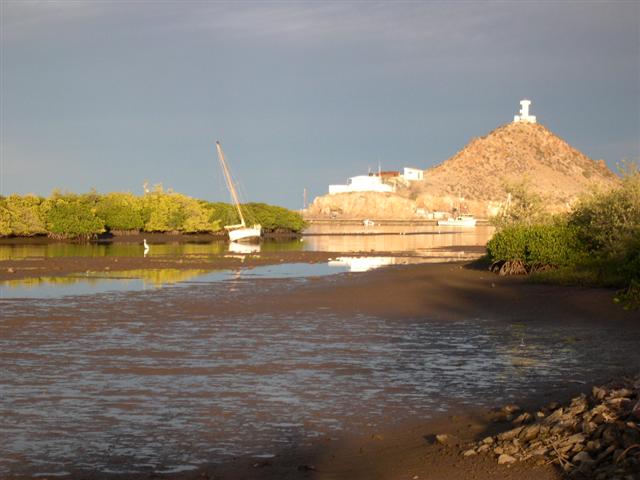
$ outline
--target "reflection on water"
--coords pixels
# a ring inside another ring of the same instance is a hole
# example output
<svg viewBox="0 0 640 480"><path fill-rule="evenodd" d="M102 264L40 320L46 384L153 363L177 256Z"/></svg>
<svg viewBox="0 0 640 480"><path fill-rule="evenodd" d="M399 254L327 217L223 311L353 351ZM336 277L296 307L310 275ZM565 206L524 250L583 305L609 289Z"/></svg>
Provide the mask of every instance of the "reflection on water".
<svg viewBox="0 0 640 480"><path fill-rule="evenodd" d="M0 282L0 299L31 298L57 298L65 296L94 294L119 291L137 291L177 284L179 285L197 282L214 282L230 280L258 278L301 278L328 275L349 271L347 264L315 263L290 263L217 271L197 269L148 269L107 272L92 272L82 275L74 275L59 277L43 277L12 280Z"/></svg>
<svg viewBox="0 0 640 480"><path fill-rule="evenodd" d="M451 227L441 227L433 226L406 228L408 231L404 234L348 235L339 235L334 227L323 226L322 231L330 230L325 234L312 235L305 237L305 249L317 251L352 252L402 252L420 256L431 256L436 252L446 250L450 248L475 247L484 246L494 233L493 227L478 227L471 229L466 229ZM411 230L418 231L422 233L412 233ZM396 227L379 227L382 228L398 228Z"/></svg>
<svg viewBox="0 0 640 480"><path fill-rule="evenodd" d="M220 241L205 243L151 243L148 257L168 257L185 256L195 258L207 258L220 256L228 253L245 254L253 254L262 252L307 251L340 252L402 252L421 256L431 255L433 251L438 251L453 247L471 247L484 246L493 233L493 227L477 227L473 229L457 229L453 227L444 227L428 226L417 228L402 227L405 231L400 234L389 235L384 232L385 227L374 227L382 230L380 234L366 235L340 235L340 229L325 227L314 229L315 234L306 236L302 240L277 241L267 240L258 245L234 243L230 244ZM77 256L96 257L114 256L129 257L144 257L144 247L141 243L78 244L62 243L36 244L0 244L0 260L36 258L71 257ZM318 231L328 233L317 235ZM422 232L414 235L415 231Z"/></svg>
<svg viewBox="0 0 640 480"><path fill-rule="evenodd" d="M60 300L3 302L0 323L0 392L0 476L24 473L60 473L74 468L121 472L173 471L242 454L278 454L282 448L307 445L319 436L335 436L344 430L364 434L388 425L447 411L453 403L466 402L477 407L495 405L545 389L564 389L567 381L588 381L640 363L640 352L636 347L640 325L629 325L624 329L604 323L585 330L583 324L506 324L478 318L459 322L434 322L427 317L397 322L366 315L340 315L321 308L298 313L264 308L260 312L240 314L233 307L261 293L267 295L291 288L296 280L244 278L222 282L196 283L145 292L115 293L84 297L82 303ZM607 338L608 348L602 348L602 338Z"/></svg>
<svg viewBox="0 0 640 480"><path fill-rule="evenodd" d="M253 254L261 252L261 244L246 244L235 242L230 242L228 250L232 253L243 254Z"/></svg>

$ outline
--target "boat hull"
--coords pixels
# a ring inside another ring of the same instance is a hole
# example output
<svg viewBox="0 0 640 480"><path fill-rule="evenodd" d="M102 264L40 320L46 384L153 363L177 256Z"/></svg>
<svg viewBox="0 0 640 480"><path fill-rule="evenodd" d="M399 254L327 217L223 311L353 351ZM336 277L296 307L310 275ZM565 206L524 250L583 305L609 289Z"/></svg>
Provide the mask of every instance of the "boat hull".
<svg viewBox="0 0 640 480"><path fill-rule="evenodd" d="M476 227L476 219L470 219L466 218L464 219L458 219L438 220L438 226L451 226L472 227Z"/></svg>
<svg viewBox="0 0 640 480"><path fill-rule="evenodd" d="M261 235L261 227L254 227L252 228L241 228L229 230L229 238L231 242L246 242L255 241L259 239Z"/></svg>

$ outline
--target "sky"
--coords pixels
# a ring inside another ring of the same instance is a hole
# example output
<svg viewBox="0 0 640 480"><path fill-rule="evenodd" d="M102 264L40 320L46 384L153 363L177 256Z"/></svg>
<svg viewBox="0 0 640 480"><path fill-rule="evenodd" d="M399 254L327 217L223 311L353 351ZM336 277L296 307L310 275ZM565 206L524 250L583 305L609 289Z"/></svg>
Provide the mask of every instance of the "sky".
<svg viewBox="0 0 640 480"><path fill-rule="evenodd" d="M406 166L428 168L451 157L471 140L513 120L522 98L532 99L531 113L543 124L593 159L604 159L613 170L620 160L640 158L640 2L552 1L388 1L124 1L0 0L1 37L0 120L0 194L49 194L56 188L78 192L130 191L141 195L144 181L199 198L227 202L229 198L215 152L215 140L221 142L244 200L301 208L306 187L309 200L326 193L329 184L344 183L348 177L374 170L399 170Z"/></svg>

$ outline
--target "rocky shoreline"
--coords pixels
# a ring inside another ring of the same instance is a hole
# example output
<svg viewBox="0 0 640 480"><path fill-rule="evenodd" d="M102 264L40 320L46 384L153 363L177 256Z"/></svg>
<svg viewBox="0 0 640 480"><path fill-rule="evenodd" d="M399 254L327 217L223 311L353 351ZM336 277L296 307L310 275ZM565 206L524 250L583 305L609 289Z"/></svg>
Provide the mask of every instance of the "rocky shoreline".
<svg viewBox="0 0 640 480"><path fill-rule="evenodd" d="M507 405L495 413L494 421L509 421L513 428L493 436L488 436L480 441L460 445L460 454L465 457L480 455L493 457L498 464L505 465L531 460L538 465L556 464L569 478L603 480L607 479L632 480L640 478L640 374L633 377L624 378L605 386L594 386L590 395L580 394L564 406L554 402L534 412L522 411L517 405ZM438 443L451 446L457 442L448 434L437 435Z"/></svg>

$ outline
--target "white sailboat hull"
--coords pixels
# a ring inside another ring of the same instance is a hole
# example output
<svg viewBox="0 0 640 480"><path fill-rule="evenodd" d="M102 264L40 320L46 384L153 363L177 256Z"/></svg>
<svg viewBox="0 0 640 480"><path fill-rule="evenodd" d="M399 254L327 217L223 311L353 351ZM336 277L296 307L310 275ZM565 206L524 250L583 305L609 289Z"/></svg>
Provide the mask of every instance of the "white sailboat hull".
<svg viewBox="0 0 640 480"><path fill-rule="evenodd" d="M261 235L261 226L255 226L251 228L246 228L248 227L233 229L229 230L229 238L231 242L246 242L259 239Z"/></svg>
<svg viewBox="0 0 640 480"><path fill-rule="evenodd" d="M472 227L476 227L476 219L471 217L459 217L455 218L450 218L447 220L438 220L438 226L453 226Z"/></svg>

